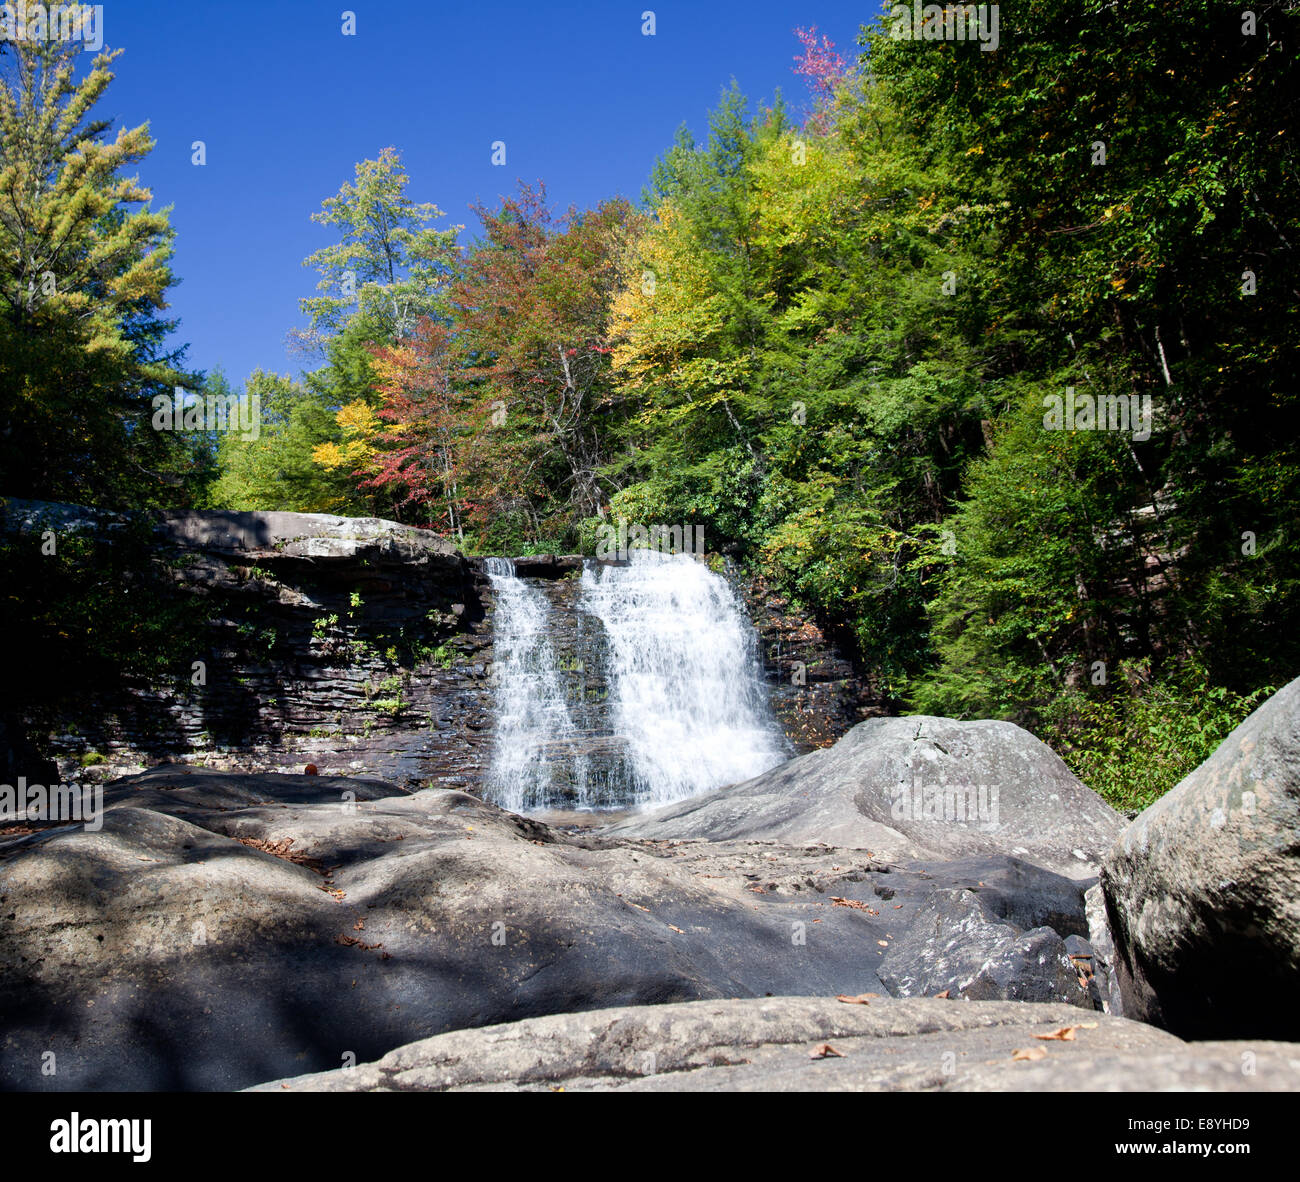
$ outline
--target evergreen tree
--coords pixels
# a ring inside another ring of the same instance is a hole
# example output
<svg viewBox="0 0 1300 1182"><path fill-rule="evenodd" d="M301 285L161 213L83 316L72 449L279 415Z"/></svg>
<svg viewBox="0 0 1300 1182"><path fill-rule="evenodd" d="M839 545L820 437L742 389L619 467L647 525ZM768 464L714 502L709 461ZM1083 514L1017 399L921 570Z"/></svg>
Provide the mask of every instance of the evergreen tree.
<svg viewBox="0 0 1300 1182"><path fill-rule="evenodd" d="M110 66L120 51L99 54L84 75L76 76L81 42L53 40L7 43L0 55L0 288L0 465L9 494L121 507L184 502L196 467L195 441L152 429L152 397L196 380L180 370L183 350L169 349L164 340L176 324L163 318L173 234L167 212L150 209L151 193L123 171L144 159L154 146L145 126L109 135L110 123L92 115L113 77Z"/></svg>

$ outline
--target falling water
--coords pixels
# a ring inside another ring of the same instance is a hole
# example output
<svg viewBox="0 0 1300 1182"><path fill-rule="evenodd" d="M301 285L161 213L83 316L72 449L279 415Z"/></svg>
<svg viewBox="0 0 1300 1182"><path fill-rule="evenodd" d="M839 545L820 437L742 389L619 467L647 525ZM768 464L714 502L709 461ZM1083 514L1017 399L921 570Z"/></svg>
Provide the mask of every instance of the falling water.
<svg viewBox="0 0 1300 1182"><path fill-rule="evenodd" d="M542 807L562 797L581 807L586 803L586 758L576 745L579 737L570 715L549 636L550 606L542 592L516 576L514 562L505 558L487 558L484 565L495 592L494 638L495 659L493 673L496 702L495 741L487 786L489 795L507 810L520 811Z"/></svg>
<svg viewBox="0 0 1300 1182"><path fill-rule="evenodd" d="M610 726L626 745L632 799L638 803L665 803L756 776L790 756L786 742L772 715L760 671L756 635L725 580L692 557L636 549L627 565L587 565L583 575L581 607L603 623L606 634Z"/></svg>

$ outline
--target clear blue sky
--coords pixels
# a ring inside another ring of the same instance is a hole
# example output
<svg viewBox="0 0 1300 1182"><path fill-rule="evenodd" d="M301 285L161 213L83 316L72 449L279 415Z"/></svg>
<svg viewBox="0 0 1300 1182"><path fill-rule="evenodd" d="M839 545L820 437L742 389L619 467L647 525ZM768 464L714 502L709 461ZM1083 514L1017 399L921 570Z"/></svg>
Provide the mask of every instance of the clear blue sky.
<svg viewBox="0 0 1300 1182"><path fill-rule="evenodd" d="M105 45L124 50L98 113L128 127L148 121L158 146L139 171L158 208L172 204L177 232L172 305L193 368L223 367L237 385L256 367L296 373L304 362L286 352L285 334L302 322L297 299L313 293L318 276L301 261L332 238L308 218L353 175L354 164L392 144L403 154L413 200L433 202L449 216L439 226L465 224L467 240L479 229L467 207L476 198L492 204L520 180L545 180L553 204L588 206L616 193L637 199L653 164L684 120L697 134L732 76L751 99L770 100L779 88L796 111L806 105L806 86L791 70L799 46L791 30L816 24L849 59L855 56L858 27L879 13L880 1L656 0L370 2L366 0L213 0L105 0ZM489 148L495 139L507 142L507 167L493 167ZM191 142L206 141L207 166L191 165ZM657 36L641 35L641 13L656 12ZM355 11L357 35L343 37L341 13Z"/></svg>

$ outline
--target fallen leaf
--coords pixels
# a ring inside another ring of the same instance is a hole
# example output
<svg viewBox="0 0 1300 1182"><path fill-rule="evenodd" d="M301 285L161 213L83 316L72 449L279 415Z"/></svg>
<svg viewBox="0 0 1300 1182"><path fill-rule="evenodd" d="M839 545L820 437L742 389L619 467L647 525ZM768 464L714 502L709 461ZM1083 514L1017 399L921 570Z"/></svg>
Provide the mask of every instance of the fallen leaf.
<svg viewBox="0 0 1300 1182"><path fill-rule="evenodd" d="M335 943L349 947L356 947L368 951L382 948L382 943L368 944L355 937L344 934L338 934L335 939Z"/></svg>
<svg viewBox="0 0 1300 1182"><path fill-rule="evenodd" d="M680 934L684 934L683 930L671 924L666 925L672 930Z"/></svg>
<svg viewBox="0 0 1300 1182"><path fill-rule="evenodd" d="M876 993L864 993L857 995L837 995L836 1000L842 1003L849 1004L856 1004L865 1005L869 1004L869 999L881 996Z"/></svg>
<svg viewBox="0 0 1300 1182"><path fill-rule="evenodd" d="M1045 1058L1047 1053L1045 1049L1040 1047L1033 1047L1013 1050L1012 1061L1031 1061Z"/></svg>
<svg viewBox="0 0 1300 1182"><path fill-rule="evenodd" d="M888 940L878 940L877 944L882 947L888 947Z"/></svg>
<svg viewBox="0 0 1300 1182"><path fill-rule="evenodd" d="M935 995L934 994L935 998L941 998L946 999L950 998L950 990L946 989L945 990Z"/></svg>
<svg viewBox="0 0 1300 1182"><path fill-rule="evenodd" d="M809 1057L813 1059L821 1059L831 1057L845 1057L845 1055L834 1048L828 1043L823 1043L812 1050Z"/></svg>
<svg viewBox="0 0 1300 1182"><path fill-rule="evenodd" d="M831 901L834 906L839 906L862 910L867 912L872 915L879 915L878 911L859 901L851 900L841 897L831 897Z"/></svg>
<svg viewBox="0 0 1300 1182"><path fill-rule="evenodd" d="M1052 1040L1067 1041L1075 1041L1075 1032L1079 1026L1066 1026L1047 1034L1039 1034L1034 1036L1036 1039L1046 1041Z"/></svg>

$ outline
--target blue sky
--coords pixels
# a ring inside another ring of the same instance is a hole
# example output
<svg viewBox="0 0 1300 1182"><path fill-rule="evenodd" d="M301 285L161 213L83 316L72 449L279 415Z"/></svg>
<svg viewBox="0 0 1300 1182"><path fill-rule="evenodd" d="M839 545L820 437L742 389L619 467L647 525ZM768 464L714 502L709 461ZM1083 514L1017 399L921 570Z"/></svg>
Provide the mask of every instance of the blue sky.
<svg viewBox="0 0 1300 1182"><path fill-rule="evenodd" d="M616 193L637 199L653 164L684 120L698 134L732 76L751 99L771 100L778 87L796 110L807 102L804 81L792 73L796 26L817 25L848 58L855 54L858 27L879 12L879 2L736 0L591 0L581 3L495 2L372 3L367 0L262 0L258 3L104 0L105 45L124 50L97 113L128 127L148 122L158 146L139 171L159 207L171 205L177 231L172 304L193 368L221 367L239 384L256 367L296 373L305 363L285 350L286 333L303 322L297 300L313 293L318 276L301 261L331 238L310 216L353 175L354 164L392 144L403 154L413 200L435 202L448 216L439 226L465 224L467 239L478 229L467 205L515 190L517 180L544 180L555 206L587 206ZM491 165L491 143L507 143L507 166ZM656 36L641 35L641 13L656 12ZM191 143L207 144L207 165L191 164ZM356 36L343 36L341 13L356 12Z"/></svg>

